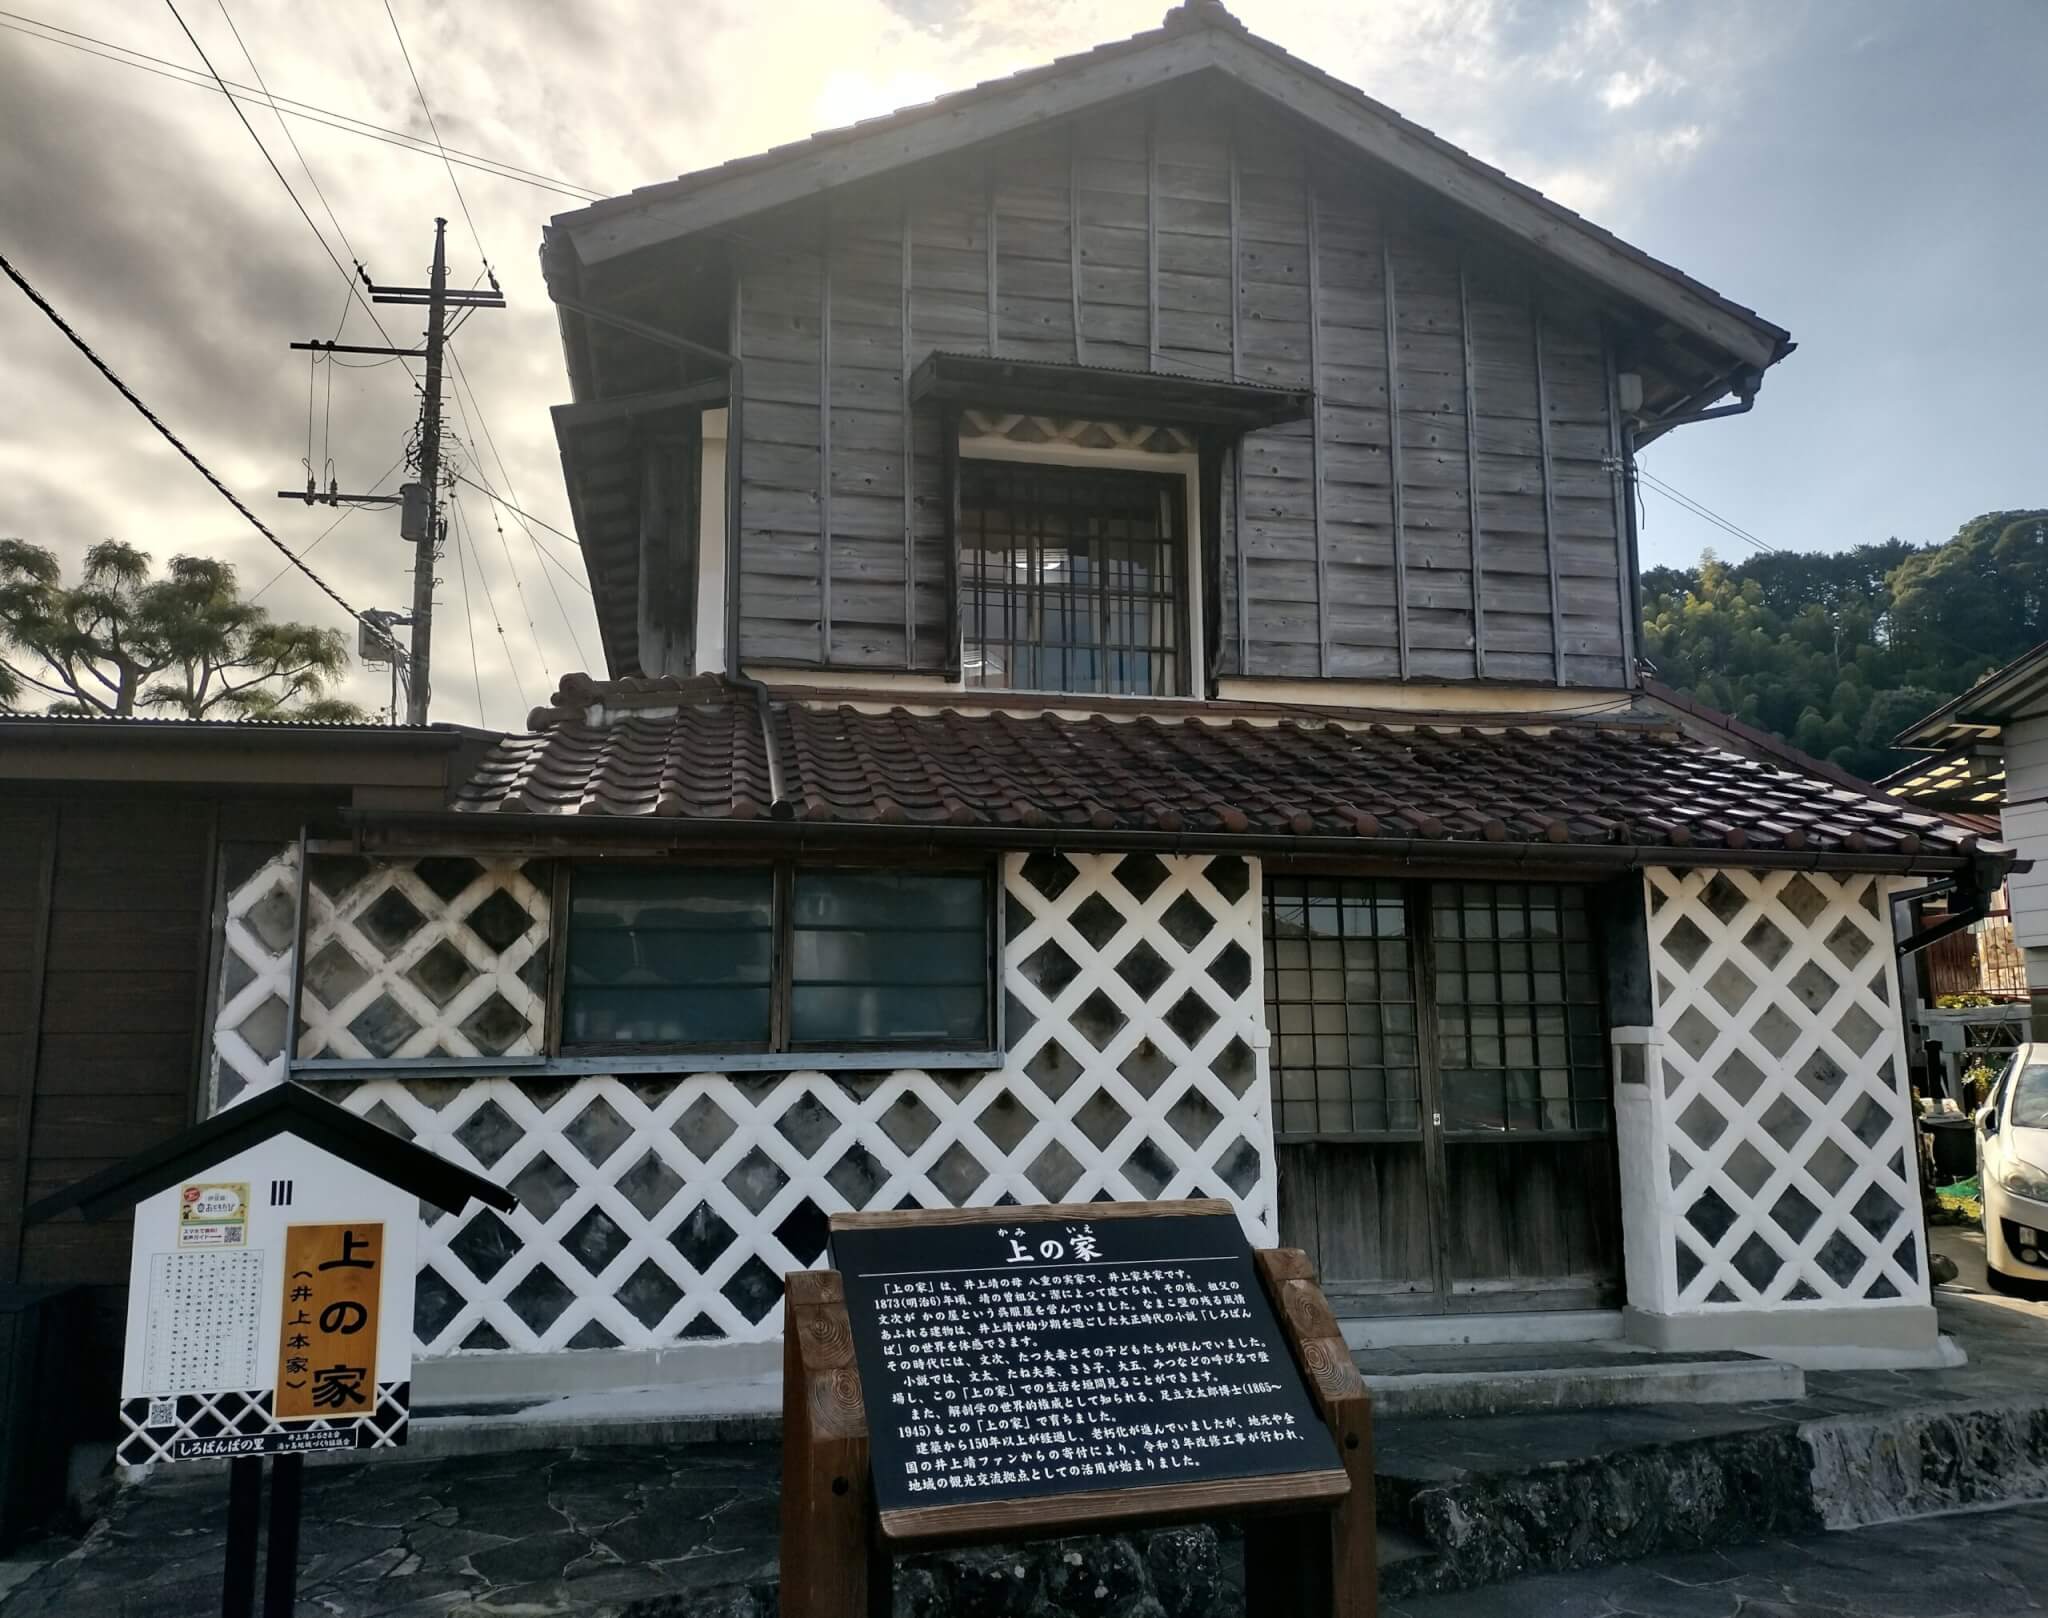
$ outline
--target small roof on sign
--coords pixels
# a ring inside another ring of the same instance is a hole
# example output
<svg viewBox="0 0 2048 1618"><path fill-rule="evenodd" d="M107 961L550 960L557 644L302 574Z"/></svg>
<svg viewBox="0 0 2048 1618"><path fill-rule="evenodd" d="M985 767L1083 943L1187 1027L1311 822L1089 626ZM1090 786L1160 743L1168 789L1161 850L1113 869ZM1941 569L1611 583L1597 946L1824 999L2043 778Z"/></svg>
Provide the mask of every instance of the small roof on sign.
<svg viewBox="0 0 2048 1618"><path fill-rule="evenodd" d="M510 1191L432 1152L399 1137L289 1081L28 1207L25 1219L34 1224L78 1207L91 1220L125 1209L196 1172L281 1134L291 1134L450 1212L460 1212L474 1198L503 1213L518 1203Z"/></svg>

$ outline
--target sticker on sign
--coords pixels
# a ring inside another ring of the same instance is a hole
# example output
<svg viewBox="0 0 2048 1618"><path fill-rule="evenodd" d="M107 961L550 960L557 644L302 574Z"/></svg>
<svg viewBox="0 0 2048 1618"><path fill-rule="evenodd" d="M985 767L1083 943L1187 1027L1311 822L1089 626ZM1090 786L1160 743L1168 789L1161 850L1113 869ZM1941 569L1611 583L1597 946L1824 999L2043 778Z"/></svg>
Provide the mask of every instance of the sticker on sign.
<svg viewBox="0 0 2048 1618"><path fill-rule="evenodd" d="M209 1247L242 1246L246 1243L249 1195L247 1182L188 1183L181 1188L178 1212L177 1246L184 1247Z"/></svg>

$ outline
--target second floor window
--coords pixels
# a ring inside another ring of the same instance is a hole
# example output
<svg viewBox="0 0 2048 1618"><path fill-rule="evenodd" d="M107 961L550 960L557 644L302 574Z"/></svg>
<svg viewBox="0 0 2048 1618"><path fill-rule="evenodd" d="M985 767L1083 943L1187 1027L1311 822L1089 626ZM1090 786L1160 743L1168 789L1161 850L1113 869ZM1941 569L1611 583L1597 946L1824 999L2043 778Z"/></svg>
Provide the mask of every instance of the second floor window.
<svg viewBox="0 0 2048 1618"><path fill-rule="evenodd" d="M962 667L967 686L1010 690L1164 696L1185 694L1188 621L1186 482L1180 476L963 459L959 467Z"/></svg>
<svg viewBox="0 0 2048 1618"><path fill-rule="evenodd" d="M780 866L692 866L623 862L579 866L572 872L561 1044L568 1053L670 1048L778 1051L861 1049L985 1050L994 1044L990 878L986 871Z"/></svg>

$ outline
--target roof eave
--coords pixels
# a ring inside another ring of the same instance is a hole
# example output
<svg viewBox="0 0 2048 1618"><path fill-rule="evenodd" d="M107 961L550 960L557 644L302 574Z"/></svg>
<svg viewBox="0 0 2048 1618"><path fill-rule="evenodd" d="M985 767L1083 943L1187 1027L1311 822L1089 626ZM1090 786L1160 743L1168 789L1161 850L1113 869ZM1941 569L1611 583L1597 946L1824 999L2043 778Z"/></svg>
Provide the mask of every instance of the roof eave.
<svg viewBox="0 0 2048 1618"><path fill-rule="evenodd" d="M1096 830L1085 826L961 825L946 822L695 817L497 810L361 810L345 814L367 846L453 847L497 839L591 846L610 844L657 848L742 842L784 842L822 847L1036 849L1256 854L1266 858L1353 859L1396 863L1557 872L1569 869L1615 871L1655 866L1769 869L1943 877L1985 861L2009 862L2012 852L1994 845L1967 851L1920 850L1911 854L1848 850L1735 848L1699 843L1496 842L1444 837L1371 837L1258 829L1241 832L1170 832L1135 829Z"/></svg>
<svg viewBox="0 0 2048 1618"><path fill-rule="evenodd" d="M1036 70L791 146L781 159L765 153L721 177L715 169L555 217L559 238L586 266L711 229L866 178L1211 70L1219 70L1365 154L1440 194L1463 211L1562 263L1619 299L1642 307L1744 366L1762 371L1792 351L1791 334L1586 220L1272 43L1233 28L1155 30Z"/></svg>

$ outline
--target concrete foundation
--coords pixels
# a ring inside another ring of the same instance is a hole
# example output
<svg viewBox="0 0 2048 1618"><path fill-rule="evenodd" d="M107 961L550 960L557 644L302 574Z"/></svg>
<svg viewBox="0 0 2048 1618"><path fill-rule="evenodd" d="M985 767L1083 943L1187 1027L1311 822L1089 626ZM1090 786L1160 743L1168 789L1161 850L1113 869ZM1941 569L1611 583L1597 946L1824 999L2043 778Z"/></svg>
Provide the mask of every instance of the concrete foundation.
<svg viewBox="0 0 2048 1618"><path fill-rule="evenodd" d="M1810 1310L1766 1309L1667 1314L1631 1307L1622 1311L1626 1340L1662 1353L1734 1350L1788 1362L1808 1370L1941 1369L1966 1363L1962 1349L1941 1334L1935 1309L1931 1305L1905 1304L1857 1308L1839 1305Z"/></svg>

